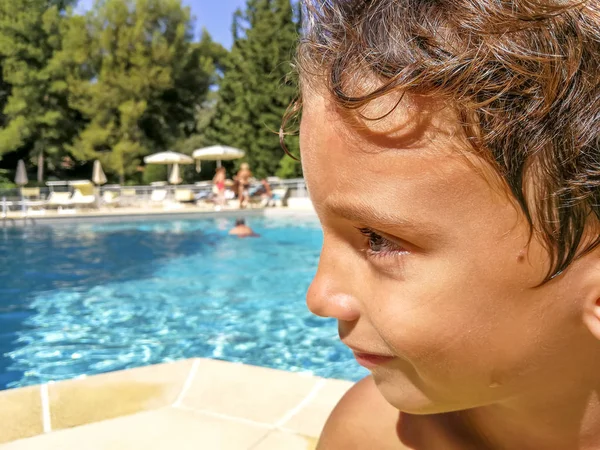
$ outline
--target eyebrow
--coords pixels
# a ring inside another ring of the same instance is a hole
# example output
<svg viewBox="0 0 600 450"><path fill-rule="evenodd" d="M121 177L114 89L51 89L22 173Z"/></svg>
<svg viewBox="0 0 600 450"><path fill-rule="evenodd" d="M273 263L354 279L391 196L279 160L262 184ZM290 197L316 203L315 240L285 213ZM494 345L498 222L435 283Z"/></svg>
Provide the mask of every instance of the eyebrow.
<svg viewBox="0 0 600 450"><path fill-rule="evenodd" d="M324 203L325 208L329 211L338 216L349 221L365 224L374 224L386 228L395 228L414 233L432 239L442 239L442 234L438 227L433 224L429 223L413 221L400 216L388 212L375 209L371 204L363 202L359 202L352 204L347 204L333 200L329 200Z"/></svg>

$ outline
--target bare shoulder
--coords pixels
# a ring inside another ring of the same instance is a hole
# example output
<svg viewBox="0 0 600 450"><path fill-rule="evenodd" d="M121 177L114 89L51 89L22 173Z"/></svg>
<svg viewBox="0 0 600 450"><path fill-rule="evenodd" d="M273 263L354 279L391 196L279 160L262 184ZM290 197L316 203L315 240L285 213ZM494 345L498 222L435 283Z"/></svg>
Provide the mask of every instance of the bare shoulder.
<svg viewBox="0 0 600 450"><path fill-rule="evenodd" d="M364 449L393 450L409 450L400 443L396 431L400 415L399 411L386 402L379 392L371 376L368 376L354 385L342 398L332 412L326 423L318 444L317 450L360 450Z"/></svg>

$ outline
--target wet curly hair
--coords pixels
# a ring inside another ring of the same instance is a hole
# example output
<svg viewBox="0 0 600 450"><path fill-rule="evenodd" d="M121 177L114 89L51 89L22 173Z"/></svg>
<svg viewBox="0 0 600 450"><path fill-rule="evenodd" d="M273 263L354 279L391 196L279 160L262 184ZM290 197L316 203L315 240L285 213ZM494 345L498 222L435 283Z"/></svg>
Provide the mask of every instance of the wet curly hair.
<svg viewBox="0 0 600 450"><path fill-rule="evenodd" d="M545 282L560 274L577 258L600 244L600 134L600 1L530 0L303 0L303 32L295 60L302 80L309 83L317 74L339 107L357 110L373 100L393 92L403 92L446 99L459 115L472 149L487 158L504 181L528 220L532 233L537 232L548 249L552 263ZM350 76L365 71L373 74L380 84L367 93L356 95L352 85L359 78ZM301 111L300 99L290 107L290 115Z"/></svg>

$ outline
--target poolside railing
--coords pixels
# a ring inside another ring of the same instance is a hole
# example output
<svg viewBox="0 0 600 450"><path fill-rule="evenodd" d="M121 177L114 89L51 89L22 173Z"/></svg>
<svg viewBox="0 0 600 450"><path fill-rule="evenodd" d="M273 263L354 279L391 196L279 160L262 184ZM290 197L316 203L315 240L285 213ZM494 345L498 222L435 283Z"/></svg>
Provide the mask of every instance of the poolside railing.
<svg viewBox="0 0 600 450"><path fill-rule="evenodd" d="M174 197L175 190L189 190L196 196L202 193L211 193L213 185L211 181L202 181L194 184L172 185L160 182L153 185L124 186L118 185L105 185L97 189L98 196L101 200L106 192L113 192L120 197L119 206L144 206L152 203L153 192L159 190L166 190L169 196ZM21 189L17 188L9 189L0 189L0 212L4 217L8 211L18 209L27 210L31 200L38 202L47 200L52 192L73 192L76 188L69 182L48 182L46 187L39 187L39 197L35 199L21 199ZM271 176L268 180L272 189L289 188L289 198L307 198L308 194L304 178L288 179L279 179ZM261 183L257 180L250 188L257 186Z"/></svg>

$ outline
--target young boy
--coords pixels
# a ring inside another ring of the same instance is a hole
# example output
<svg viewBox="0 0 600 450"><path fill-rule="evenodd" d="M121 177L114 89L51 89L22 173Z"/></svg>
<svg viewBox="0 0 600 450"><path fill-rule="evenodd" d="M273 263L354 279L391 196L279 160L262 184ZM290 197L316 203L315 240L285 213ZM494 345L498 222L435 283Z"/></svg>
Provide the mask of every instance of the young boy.
<svg viewBox="0 0 600 450"><path fill-rule="evenodd" d="M318 450L384 449L449 450L457 449L572 450L600 449L600 173L600 1L553 0L305 0L304 35L298 54L302 88L301 153L305 177L325 235L319 270L307 294L308 307L317 315L338 319L340 337L372 375L355 385L335 408L322 434Z"/></svg>

